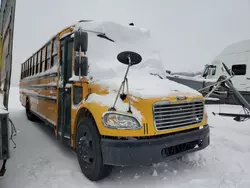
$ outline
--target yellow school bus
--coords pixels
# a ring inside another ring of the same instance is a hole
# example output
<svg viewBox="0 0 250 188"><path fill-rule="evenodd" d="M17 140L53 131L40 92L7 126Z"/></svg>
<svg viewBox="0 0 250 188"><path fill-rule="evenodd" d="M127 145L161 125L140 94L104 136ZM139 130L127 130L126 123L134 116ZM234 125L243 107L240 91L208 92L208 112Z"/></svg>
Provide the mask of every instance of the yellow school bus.
<svg viewBox="0 0 250 188"><path fill-rule="evenodd" d="M209 145L209 129L205 107L204 99L200 93L185 86L169 80L166 77L159 54L147 29L137 27L132 24L124 25L111 22L87 21L83 20L61 31L49 40L37 51L24 62L21 67L20 90L20 101L26 110L27 118L32 121L41 120L53 128L56 138L76 153L81 169L85 176L95 182L106 177L112 172L112 166L118 166L145 165L173 159L205 148Z"/></svg>

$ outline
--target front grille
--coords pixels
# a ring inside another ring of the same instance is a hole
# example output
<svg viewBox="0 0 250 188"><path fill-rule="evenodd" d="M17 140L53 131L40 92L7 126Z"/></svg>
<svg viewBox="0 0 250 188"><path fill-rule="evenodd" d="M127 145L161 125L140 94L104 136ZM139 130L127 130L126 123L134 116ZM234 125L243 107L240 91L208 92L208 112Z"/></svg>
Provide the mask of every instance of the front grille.
<svg viewBox="0 0 250 188"><path fill-rule="evenodd" d="M203 118L204 110L204 105L202 101L194 101L192 102L181 103L177 103L163 102L157 103L153 106L154 120L156 129L160 131L160 130L164 130L174 128L187 126L195 124L202 122Z"/></svg>
<svg viewBox="0 0 250 188"><path fill-rule="evenodd" d="M193 149L198 145L200 141L199 140L195 140L195 141L190 142L177 145L166 148L163 149L162 152L161 151L163 157L167 157L175 155L189 150Z"/></svg>

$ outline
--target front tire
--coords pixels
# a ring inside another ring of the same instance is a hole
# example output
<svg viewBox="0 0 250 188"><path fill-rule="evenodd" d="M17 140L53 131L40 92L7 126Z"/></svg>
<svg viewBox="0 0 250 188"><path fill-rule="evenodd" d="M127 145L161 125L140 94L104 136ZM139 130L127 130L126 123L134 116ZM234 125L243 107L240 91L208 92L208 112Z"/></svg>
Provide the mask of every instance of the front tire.
<svg viewBox="0 0 250 188"><path fill-rule="evenodd" d="M76 152L79 164L83 173L89 180L93 181L97 181L103 179L108 176L109 176L112 171L112 166L106 165L103 162L102 153L101 149L100 136L94 121L90 118L84 117L86 118L82 118L78 124L77 128L76 141Z"/></svg>

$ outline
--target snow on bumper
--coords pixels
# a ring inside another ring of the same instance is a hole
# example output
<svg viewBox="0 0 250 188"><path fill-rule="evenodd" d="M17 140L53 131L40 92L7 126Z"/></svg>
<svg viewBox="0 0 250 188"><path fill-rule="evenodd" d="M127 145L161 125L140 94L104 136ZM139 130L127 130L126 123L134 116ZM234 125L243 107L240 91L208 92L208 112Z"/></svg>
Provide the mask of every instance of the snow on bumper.
<svg viewBox="0 0 250 188"><path fill-rule="evenodd" d="M104 138L101 140L102 146L102 151L104 163L110 165L120 166L139 165L143 165L155 163L173 159L181 156L185 154L201 150L208 146L210 142L209 139L209 126L207 125L202 129L195 130L188 132L157 138L146 139L132 140L120 140L108 139ZM196 147L193 146L196 145Z"/></svg>

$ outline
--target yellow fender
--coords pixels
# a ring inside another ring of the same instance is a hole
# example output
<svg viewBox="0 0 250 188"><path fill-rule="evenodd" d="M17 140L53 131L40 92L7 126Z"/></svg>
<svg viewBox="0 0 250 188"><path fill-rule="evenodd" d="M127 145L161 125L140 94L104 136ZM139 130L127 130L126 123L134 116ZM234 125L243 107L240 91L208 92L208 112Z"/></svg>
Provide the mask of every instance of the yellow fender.
<svg viewBox="0 0 250 188"><path fill-rule="evenodd" d="M131 137L135 136L142 135L144 134L144 130L143 128L138 130L122 130L106 128L103 123L101 118L99 117L102 117L103 113L108 111L108 107L106 106L100 106L100 104L96 103L83 103L77 107L77 115L75 116L74 123L72 129L73 129L72 132L75 136L76 135L77 127L77 125L81 118L81 115L84 115L83 111L89 111L94 119L100 135L105 136L113 136L115 135L117 137ZM74 148L75 146L75 137L72 144Z"/></svg>

